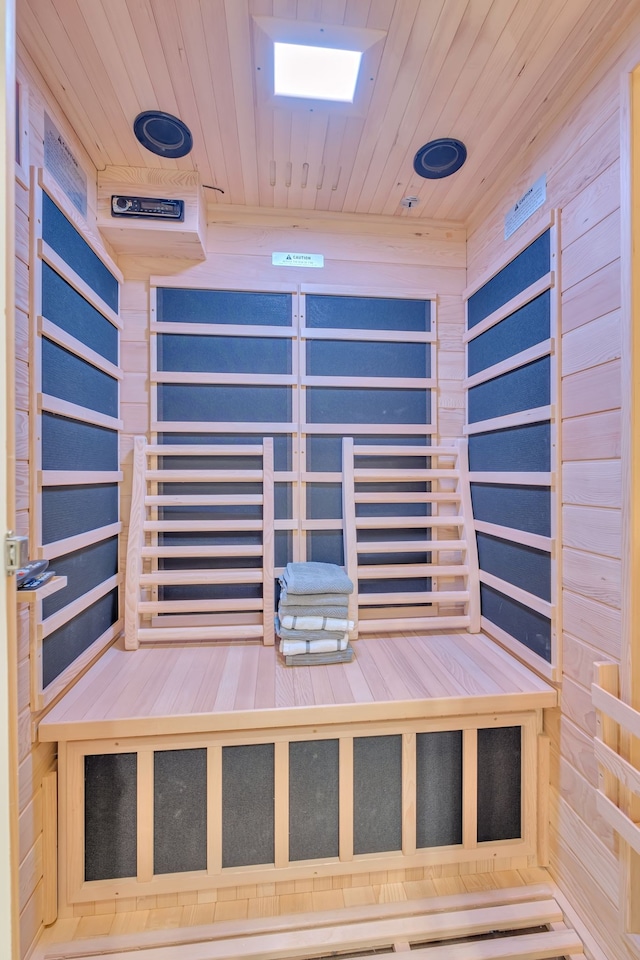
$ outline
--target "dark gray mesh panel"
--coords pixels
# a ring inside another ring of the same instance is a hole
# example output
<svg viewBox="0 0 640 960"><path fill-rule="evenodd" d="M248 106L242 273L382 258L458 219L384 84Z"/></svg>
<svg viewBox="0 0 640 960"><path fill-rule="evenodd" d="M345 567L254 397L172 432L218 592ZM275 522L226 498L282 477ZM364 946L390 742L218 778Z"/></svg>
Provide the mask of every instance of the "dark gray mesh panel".
<svg viewBox="0 0 640 960"><path fill-rule="evenodd" d="M154 874L161 874L203 870L207 868L207 750L197 749L158 751L154 752Z"/></svg>
<svg viewBox="0 0 640 960"><path fill-rule="evenodd" d="M292 742L289 746L289 856L291 861L337 857L339 853L339 740L320 740L304 742Z"/></svg>
<svg viewBox="0 0 640 960"><path fill-rule="evenodd" d="M483 616L547 661L551 663L551 623L550 619L493 589L481 583L480 588L481 612Z"/></svg>
<svg viewBox="0 0 640 960"><path fill-rule="evenodd" d="M43 640L42 653L43 687L45 688L55 679L118 619L118 590L114 589Z"/></svg>
<svg viewBox="0 0 640 960"><path fill-rule="evenodd" d="M545 536L550 536L551 522L551 501L550 488L541 486L524 486L472 483L471 488L474 519L527 531Z"/></svg>
<svg viewBox="0 0 640 960"><path fill-rule="evenodd" d="M430 301L356 297L322 296L306 295L306 323L309 328L426 331L430 329Z"/></svg>
<svg viewBox="0 0 640 960"><path fill-rule="evenodd" d="M278 293L260 293L172 288L158 288L157 293L157 315L159 321L170 322L254 325L291 326L292 320L291 295Z"/></svg>
<svg viewBox="0 0 640 960"><path fill-rule="evenodd" d="M307 542L308 560L336 564L340 566L344 564L343 536L341 531L312 531L307 534Z"/></svg>
<svg viewBox="0 0 640 960"><path fill-rule="evenodd" d="M316 472L342 472L342 436L325 436L308 436L306 440L307 462L307 469ZM430 444L430 438L422 437L387 435L389 436L354 436L354 445L357 453L357 446L362 444L369 445L384 444L420 446ZM413 458L384 458L384 464L390 465L389 469L401 469L404 461L408 461L408 467L417 466ZM383 465L379 457L377 462L370 462L376 458L359 458L358 467L364 466L379 467Z"/></svg>
<svg viewBox="0 0 640 960"><path fill-rule="evenodd" d="M430 422L430 390L360 388L313 387L306 389L308 423L424 424Z"/></svg>
<svg viewBox="0 0 640 960"><path fill-rule="evenodd" d="M469 466L471 471L506 471L547 472L551 471L551 426L549 421L539 423L523 425L502 430L476 434L469 436Z"/></svg>
<svg viewBox="0 0 640 960"><path fill-rule="evenodd" d="M118 381L49 340L42 337L42 388L44 393L113 417L118 417Z"/></svg>
<svg viewBox="0 0 640 960"><path fill-rule="evenodd" d="M354 855L402 849L402 736L354 737Z"/></svg>
<svg viewBox="0 0 640 960"><path fill-rule="evenodd" d="M418 848L442 846L462 843L462 731L445 731L419 734L416 738L417 824L416 842Z"/></svg>
<svg viewBox="0 0 640 960"><path fill-rule="evenodd" d="M270 863L274 862L274 744L260 744L243 746L223 747L222 756L222 866L226 867Z"/></svg>
<svg viewBox="0 0 640 960"><path fill-rule="evenodd" d="M540 278L550 271L550 232L546 231L468 299L468 327L471 328Z"/></svg>
<svg viewBox="0 0 640 960"><path fill-rule="evenodd" d="M468 376L472 376L480 371L515 355L536 344L547 340L550 336L550 292L546 291L521 308L468 343Z"/></svg>
<svg viewBox="0 0 640 960"><path fill-rule="evenodd" d="M53 487L45 487L42 492L42 511L43 543L46 544L80 534L118 521L118 488L116 484L100 484L96 485L76 485Z"/></svg>
<svg viewBox="0 0 640 960"><path fill-rule="evenodd" d="M51 564L58 576L67 577L69 584L63 589L43 600L43 619L45 620L74 600L88 592L98 585L116 574L118 570L118 537L116 536L57 558Z"/></svg>
<svg viewBox="0 0 640 960"><path fill-rule="evenodd" d="M43 470L117 471L119 466L118 453L118 435L117 431L49 413L43 411L42 420L42 466Z"/></svg>
<svg viewBox="0 0 640 960"><path fill-rule="evenodd" d="M545 406L550 403L550 357L545 357L472 388L468 392L468 410L469 424L513 413Z"/></svg>
<svg viewBox="0 0 640 960"><path fill-rule="evenodd" d="M521 774L522 732L520 726L478 729L478 781L477 794L478 810L477 841L482 842L521 838Z"/></svg>
<svg viewBox="0 0 640 960"><path fill-rule="evenodd" d="M43 261L42 265L42 307L43 315L57 326L114 364L118 364L118 330L98 311L81 296L78 292Z"/></svg>
<svg viewBox="0 0 640 960"><path fill-rule="evenodd" d="M62 258L102 299L113 311L118 312L118 282L72 224L44 191L42 197L43 211L43 238Z"/></svg>
<svg viewBox="0 0 640 960"><path fill-rule="evenodd" d="M84 879L88 881L135 877L137 873L137 755L133 753L92 755L84 757L85 830Z"/></svg>
<svg viewBox="0 0 640 960"><path fill-rule="evenodd" d="M380 377L405 377L422 378L430 376L430 345L409 343L351 341L307 340L306 345L306 369L308 374L314 376L343 376L357 378L361 376Z"/></svg>
<svg viewBox="0 0 640 960"><path fill-rule="evenodd" d="M551 600L551 562L550 553L482 533L477 533L478 556L480 569L546 600Z"/></svg>
<svg viewBox="0 0 640 960"><path fill-rule="evenodd" d="M158 388L158 418L167 421L258 422L291 422L292 412L291 386L245 386L160 384Z"/></svg>
<svg viewBox="0 0 640 960"><path fill-rule="evenodd" d="M213 337L166 334L158 336L158 369L171 371L247 373L266 374L291 374L291 341L286 339L235 337Z"/></svg>
<svg viewBox="0 0 640 960"><path fill-rule="evenodd" d="M307 519L342 519L342 485L338 483L315 483L311 482L306 485Z"/></svg>

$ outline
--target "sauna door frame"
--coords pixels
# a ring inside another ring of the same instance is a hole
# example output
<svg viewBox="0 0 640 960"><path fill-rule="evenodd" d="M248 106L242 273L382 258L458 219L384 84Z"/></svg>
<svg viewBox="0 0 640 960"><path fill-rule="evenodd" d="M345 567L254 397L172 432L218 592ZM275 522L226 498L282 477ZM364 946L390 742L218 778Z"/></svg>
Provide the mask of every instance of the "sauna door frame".
<svg viewBox="0 0 640 960"><path fill-rule="evenodd" d="M635 63L622 76L621 93L621 138L620 147L621 169L621 354L621 395L622 523L622 640L619 696L636 710L640 710L640 593L637 588L640 581L640 212L640 64ZM628 844L621 842L620 853L622 872L621 918L624 930L636 939L640 931L640 905L630 892L640 886L640 858ZM627 745L630 761L640 767L640 745ZM629 810L629 815L637 821L640 817L640 800L636 800L636 805Z"/></svg>
<svg viewBox="0 0 640 960"><path fill-rule="evenodd" d="M15 0L0 0L0 17L2 25L2 69L0 76L2 113L0 123L4 131L4 147L0 153L0 167L4 188L5 217L1 245L4 253L0 275L0 294L5 307L0 313L0 340L4 345L4 367L5 387L0 404L0 493L4 501L5 531L15 529L15 501L16 497L14 415L15 408L14 339L13 319L14 314L15 200ZM0 956L19 956L18 929L17 836L17 726L16 705L17 681L17 621L15 577L2 576L0 590L0 616L3 626L4 649L0 655L0 698L5 705L0 722Z"/></svg>

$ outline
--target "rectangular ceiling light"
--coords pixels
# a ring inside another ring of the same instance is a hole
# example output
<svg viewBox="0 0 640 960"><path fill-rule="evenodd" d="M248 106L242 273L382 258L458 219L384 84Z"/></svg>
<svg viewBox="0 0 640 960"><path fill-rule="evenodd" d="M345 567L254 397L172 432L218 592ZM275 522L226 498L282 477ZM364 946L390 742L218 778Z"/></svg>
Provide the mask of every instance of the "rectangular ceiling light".
<svg viewBox="0 0 640 960"><path fill-rule="evenodd" d="M361 51L274 42L274 91L276 95L309 99L348 102L353 102L362 54Z"/></svg>

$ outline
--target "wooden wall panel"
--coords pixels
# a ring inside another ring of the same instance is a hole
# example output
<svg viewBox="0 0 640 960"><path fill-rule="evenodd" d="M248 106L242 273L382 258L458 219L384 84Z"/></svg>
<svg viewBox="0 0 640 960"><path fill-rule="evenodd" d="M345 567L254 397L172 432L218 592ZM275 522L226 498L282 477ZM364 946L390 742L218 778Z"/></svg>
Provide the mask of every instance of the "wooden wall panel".
<svg viewBox="0 0 640 960"><path fill-rule="evenodd" d="M617 905L619 876L618 843L595 809L597 770L593 754L595 720L589 693L595 659L621 659L621 434L620 309L621 305L620 156L620 97L622 73L640 60L640 25L604 57L580 96L530 145L522 168L493 193L493 208L489 210L489 198L471 221L468 240L468 283L473 286L494 264L499 265L517 245L518 232L506 243L503 238L504 213L543 171L547 178L547 201L523 229L532 230L553 208L558 209L562 242L561 280L562 366L561 429L563 525L563 678L560 710L546 713L545 728L552 741L551 771L552 797L550 835L552 873L576 911L576 919L590 931L603 954L612 960L627 960L631 952L618 931ZM596 921L592 914L601 902L604 909Z"/></svg>
<svg viewBox="0 0 640 960"><path fill-rule="evenodd" d="M56 754L55 745L33 743L29 682L29 612L26 604L20 604L18 612L18 718L18 803L20 942L20 957L26 957L43 927L44 907L42 876L42 779L55 765ZM29 330L29 218L29 191L21 181L16 186L16 275L17 279L16 344L16 447L19 510L16 526L20 532L28 533L29 513L28 493L29 459L28 427L30 411L29 397L30 357ZM29 134L27 146L29 164L43 166L44 111L48 112L71 147L87 175L88 193L88 223L95 222L95 170L74 133L68 125L33 64L27 56L18 59L18 77L28 95Z"/></svg>

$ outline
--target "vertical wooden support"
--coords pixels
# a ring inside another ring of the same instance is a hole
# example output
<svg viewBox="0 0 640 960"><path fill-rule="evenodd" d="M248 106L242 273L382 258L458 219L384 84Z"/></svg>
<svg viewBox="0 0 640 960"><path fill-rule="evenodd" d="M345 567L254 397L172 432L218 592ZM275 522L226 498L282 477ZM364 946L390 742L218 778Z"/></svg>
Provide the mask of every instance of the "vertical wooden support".
<svg viewBox="0 0 640 960"><path fill-rule="evenodd" d="M473 849L477 847L477 745L478 737L476 728L463 730L463 807L462 811L463 819L463 849Z"/></svg>
<svg viewBox="0 0 640 960"><path fill-rule="evenodd" d="M219 744L207 747L207 871L209 875L218 875L222 868L222 748Z"/></svg>
<svg viewBox="0 0 640 960"><path fill-rule="evenodd" d="M549 806L550 764L550 738L546 735L540 733L537 737L537 854L537 866L548 866L549 862Z"/></svg>
<svg viewBox="0 0 640 960"><path fill-rule="evenodd" d="M461 499L461 512L464 519L463 526L463 534L467 547L467 561L468 573L466 578L469 595L468 608L469 623L468 630L471 634L480 632L481 622L479 569L478 556L469 479L468 442L464 437L457 441L458 450L459 487Z"/></svg>
<svg viewBox="0 0 640 960"><path fill-rule="evenodd" d="M344 437L342 445L343 469L342 490L343 526L345 567L347 574L353 583L353 591L349 597L348 606L348 618L354 622L354 627L349 635L352 640L358 637L358 569L357 536L355 518L354 450L354 442L352 437Z"/></svg>
<svg viewBox="0 0 640 960"><path fill-rule="evenodd" d="M57 919L58 911L57 895L58 889L57 864L57 772L53 770L44 776L42 784L43 832L42 862L43 876L43 922L46 927L51 924Z"/></svg>
<svg viewBox="0 0 640 960"><path fill-rule="evenodd" d="M637 210L640 196L640 65L623 75L621 95L621 133L620 156L621 200L620 207L621 229L621 398L622 524L622 649L620 682L622 699L636 710L640 710L640 632L637 627L640 602L638 583L640 571L640 443L638 436L640 421L640 278L640 217ZM640 855L623 842L620 849L622 877L621 910L625 931L640 935L640 898L636 895L640 885ZM640 769L640 741L622 735L621 753L636 769ZM624 803L625 811L635 822L640 821L640 799L628 793Z"/></svg>
<svg viewBox="0 0 640 960"><path fill-rule="evenodd" d="M128 537L125 590L125 649L137 649L139 645L138 628L139 624L140 578L143 569L142 550L144 543L146 449L146 438L139 436L134 439L132 496Z"/></svg>
<svg viewBox="0 0 640 960"><path fill-rule="evenodd" d="M416 754L416 733L403 733L402 738L402 851L404 856L413 856L416 852L416 843L417 825L416 821L417 807Z"/></svg>
<svg viewBox="0 0 640 960"><path fill-rule="evenodd" d="M274 745L274 826L275 868L288 866L289 860L289 741L277 741Z"/></svg>
<svg viewBox="0 0 640 960"><path fill-rule="evenodd" d="M274 493L274 443L273 438L264 438L263 443L263 591L263 641L265 645L274 645L275 585L274 556L275 524Z"/></svg>
<svg viewBox="0 0 640 960"><path fill-rule="evenodd" d="M550 293L550 397L551 415L550 430L552 483L551 538L551 652L552 680L557 681L562 680L562 606L563 598L562 537L563 502L562 489L562 413L561 409L562 389L562 372L561 349L562 340L561 313L561 293L562 289L561 276L562 255L560 211L554 209L550 235L550 267L552 282Z"/></svg>
<svg viewBox="0 0 640 960"><path fill-rule="evenodd" d="M154 751L150 748L139 750L137 754L137 880L142 883L153 880L154 861Z"/></svg>
<svg viewBox="0 0 640 960"><path fill-rule="evenodd" d="M341 737L339 741L339 853L340 861L353 861L354 813L354 794L353 737Z"/></svg>

